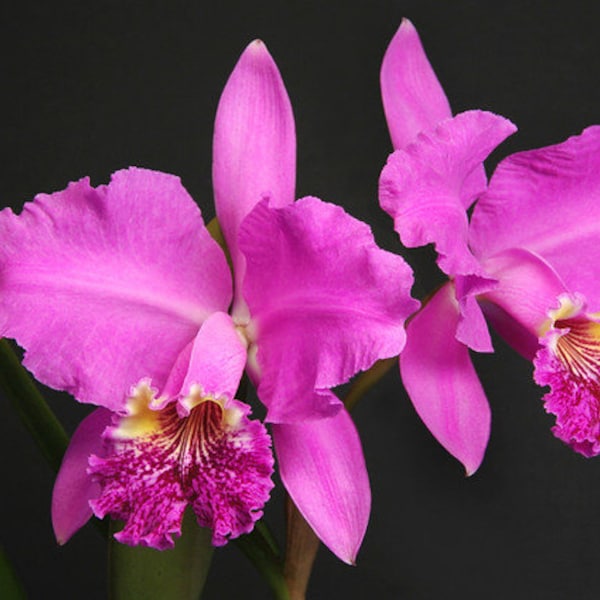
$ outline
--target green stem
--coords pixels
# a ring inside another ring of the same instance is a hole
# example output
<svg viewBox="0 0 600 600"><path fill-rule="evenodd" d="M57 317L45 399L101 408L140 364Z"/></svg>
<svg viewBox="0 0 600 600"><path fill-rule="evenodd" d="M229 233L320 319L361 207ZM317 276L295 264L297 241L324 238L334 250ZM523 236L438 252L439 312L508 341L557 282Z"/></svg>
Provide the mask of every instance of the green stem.
<svg viewBox="0 0 600 600"><path fill-rule="evenodd" d="M283 566L275 543L270 533L264 524L259 522L251 533L240 537L234 540L234 542L253 564L270 587L276 600L291 600L283 573Z"/></svg>
<svg viewBox="0 0 600 600"><path fill-rule="evenodd" d="M8 558L2 546L0 546L0 590L2 593L2 598L6 600L26 600L27 597L23 587L17 577L13 567Z"/></svg>
<svg viewBox="0 0 600 600"><path fill-rule="evenodd" d="M0 386L7 396L40 450L54 471L58 471L65 451L68 445L69 439L64 429L33 382L29 374L21 364L7 340L0 339Z"/></svg>
<svg viewBox="0 0 600 600"><path fill-rule="evenodd" d="M69 443L69 437L33 381L27 370L23 367L8 341L0 338L0 387L9 399L13 407L51 468L56 473L60 468L63 456ZM94 524L105 538L108 530L106 522L93 518Z"/></svg>
<svg viewBox="0 0 600 600"><path fill-rule="evenodd" d="M291 498L287 495L286 502L286 556L284 568L284 574L291 600L305 600L310 577L319 546L319 539L298 510Z"/></svg>

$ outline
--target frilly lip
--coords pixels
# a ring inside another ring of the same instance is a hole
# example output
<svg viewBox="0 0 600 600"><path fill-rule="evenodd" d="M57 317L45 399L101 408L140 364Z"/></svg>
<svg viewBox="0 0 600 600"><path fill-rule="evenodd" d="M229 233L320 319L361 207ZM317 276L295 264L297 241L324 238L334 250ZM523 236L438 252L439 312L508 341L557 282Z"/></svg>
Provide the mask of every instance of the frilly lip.
<svg viewBox="0 0 600 600"><path fill-rule="evenodd" d="M226 409L221 401L202 400L183 418L178 414L176 402L169 404L161 411L148 410L150 389L143 386L129 416L120 418L105 435L115 442L104 456L92 455L89 460L89 475L101 488L101 494L89 503L97 517L108 515L126 522L123 530L115 535L118 541L131 545L143 545L162 550L173 546L173 538L180 535L183 512L188 504L192 506L199 524L213 529L213 544L218 546L251 530L259 517L273 485L271 478L274 463L270 439L263 424L246 418L250 408L235 400Z"/></svg>

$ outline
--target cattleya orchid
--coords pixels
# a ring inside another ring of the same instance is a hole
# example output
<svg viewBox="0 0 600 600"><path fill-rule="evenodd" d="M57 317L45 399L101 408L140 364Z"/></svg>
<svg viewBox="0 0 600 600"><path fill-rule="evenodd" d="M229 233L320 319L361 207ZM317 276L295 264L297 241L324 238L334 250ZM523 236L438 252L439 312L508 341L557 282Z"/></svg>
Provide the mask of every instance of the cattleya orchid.
<svg viewBox="0 0 600 600"><path fill-rule="evenodd" d="M251 530L269 496L273 466L270 439L263 424L250 418L250 407L235 397L244 368L266 407L283 482L295 504L323 542L344 561L353 562L365 532L370 508L370 490L359 438L349 415L331 389L382 358L397 355L405 344L404 320L419 304L409 296L413 273L401 258L377 248L369 227L346 214L341 208L309 196L295 202L295 132L291 106L278 69L263 43L256 40L246 48L223 90L215 121L213 176L216 210L230 254L233 279L224 253L205 227L199 209L175 176L134 167L114 173L109 185L92 188L87 177L52 195L39 194L18 216L6 209L0 213L0 335L14 338L25 350L24 365L45 385L72 393L77 400L97 406L75 432L55 484L52 511L56 537L63 543L94 514L121 519L126 525L116 536L121 542L167 549L181 532L182 513L190 504L200 525L212 528L214 545Z"/></svg>
<svg viewBox="0 0 600 600"><path fill-rule="evenodd" d="M381 73L382 98L395 151L389 158L380 178L380 204L391 215L404 246L413 247L434 243L440 268L449 278L409 323L407 345L400 359L401 377L417 412L440 443L465 466L468 475L473 473L482 461L490 430L490 409L469 355L469 349L485 353L493 350L484 315L513 347L534 363L536 383L552 387L544 398L546 410L556 416L555 435L586 456L600 454L600 315L600 287L595 276L600 199L600 127L592 127L558 145L515 154L500 163L488 186L482 160L516 128L504 118L484 111L468 111L453 117L446 97L428 61L415 28L405 19L386 51ZM467 213L477 199L470 221Z"/></svg>

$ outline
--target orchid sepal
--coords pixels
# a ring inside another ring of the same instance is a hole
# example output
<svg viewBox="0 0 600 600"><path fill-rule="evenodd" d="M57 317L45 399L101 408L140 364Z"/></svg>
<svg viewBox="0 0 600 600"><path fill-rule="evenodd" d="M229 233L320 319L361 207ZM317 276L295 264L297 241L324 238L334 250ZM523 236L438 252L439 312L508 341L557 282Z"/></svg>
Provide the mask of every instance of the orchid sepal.
<svg viewBox="0 0 600 600"><path fill-rule="evenodd" d="M455 334L460 312L452 284L448 283L438 290L408 324L408 342L400 358L400 369L403 383L417 412L429 430L445 449L462 463L468 476L472 475L480 466L490 434L491 413L485 394L472 364L467 347L456 339Z"/></svg>

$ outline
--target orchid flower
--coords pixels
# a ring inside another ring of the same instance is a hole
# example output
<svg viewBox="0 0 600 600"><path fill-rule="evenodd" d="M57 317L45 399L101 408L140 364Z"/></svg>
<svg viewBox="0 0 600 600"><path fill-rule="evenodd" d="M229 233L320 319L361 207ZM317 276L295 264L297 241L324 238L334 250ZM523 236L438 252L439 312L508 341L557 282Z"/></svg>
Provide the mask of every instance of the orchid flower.
<svg viewBox="0 0 600 600"><path fill-rule="evenodd" d="M514 348L534 363L536 383L552 386L544 398L546 410L556 415L555 435L586 456L600 454L600 394L599 390L600 344L600 289L595 276L595 255L599 234L597 213L600 206L600 128L594 126L558 145L515 154L500 163L488 187L482 161L515 128L508 120L484 111L469 111L453 117L446 97L428 61L414 26L405 19L386 51L381 73L383 103L395 151L389 158L380 178L380 204L392 216L403 245L413 247L434 243L439 267L449 278L410 322L406 347L400 359L401 377L418 414L439 442L465 466L468 475L474 473L482 461L490 430L490 409L468 351L489 352L493 350L485 317ZM467 212L476 200L470 221Z"/></svg>
<svg viewBox="0 0 600 600"><path fill-rule="evenodd" d="M87 178L71 184L66 190L36 197L17 217L8 208L0 213L0 335L14 338L25 350L24 365L45 385L72 393L77 400L100 407L81 423L71 442L55 484L52 511L56 536L62 544L94 514L124 520L126 526L115 536L120 542L163 548L171 547L180 533L183 510L190 504L200 525L212 528L215 546L252 529L270 493L273 461L265 425L250 419L250 407L234 397L245 369L268 413L282 481L297 506L322 541L345 562L353 562L365 532L370 509L370 489L359 437L349 415L331 389L382 358L397 355L405 344L404 320L419 304L408 295L413 275L403 260L376 247L370 228L336 206L308 196L295 202L295 131L291 106L278 69L263 43L255 40L243 53L222 93L215 122L213 172L216 212L230 252L233 279L224 253L205 227L199 210L176 176L137 168L114 172L109 185L92 188Z"/></svg>

